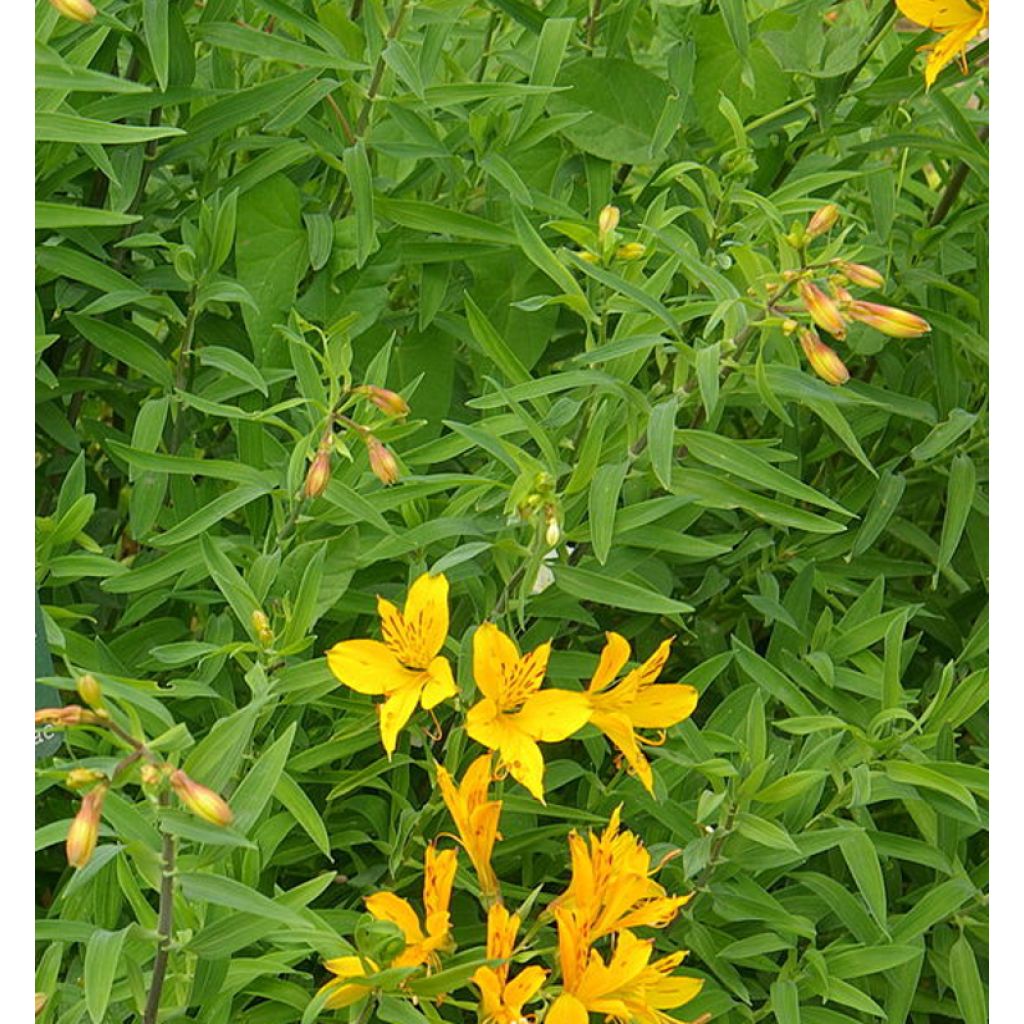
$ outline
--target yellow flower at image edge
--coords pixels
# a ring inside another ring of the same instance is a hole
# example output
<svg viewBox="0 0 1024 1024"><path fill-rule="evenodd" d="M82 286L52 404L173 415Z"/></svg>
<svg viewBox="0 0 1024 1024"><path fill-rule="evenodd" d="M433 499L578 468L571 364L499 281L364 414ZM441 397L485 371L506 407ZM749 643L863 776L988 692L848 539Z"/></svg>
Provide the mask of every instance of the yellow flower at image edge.
<svg viewBox="0 0 1024 1024"><path fill-rule="evenodd" d="M448 660L439 654L449 631L448 584L445 576L424 574L411 585L402 611L384 598L377 598L383 641L360 639L341 641L326 652L329 669L337 679L358 693L384 696L385 700L380 709L381 740L389 757L394 751L399 731L407 723L417 704L428 710L456 694L457 689Z"/></svg>
<svg viewBox="0 0 1024 1024"><path fill-rule="evenodd" d="M486 953L488 959L507 961L495 967L480 967L471 978L480 991L480 1019L491 1024L519 1024L523 1019L523 1005L535 997L546 979L547 970L535 965L526 967L510 980L510 967L508 961L513 952L520 923L519 916L508 912L502 904L493 904L488 912Z"/></svg>
<svg viewBox="0 0 1024 1024"><path fill-rule="evenodd" d="M608 962L596 951L587 951L586 940L572 911L556 911L559 941L559 953L563 976L563 990L546 1014L545 1024L588 1024L590 1012L615 1020L651 1024L676 1024L676 1019L663 1011L687 1004L700 993L703 984L702 978L672 977L670 973L687 955L686 951L678 951L651 963L653 940L640 940L627 930L621 932Z"/></svg>
<svg viewBox="0 0 1024 1024"><path fill-rule="evenodd" d="M897 0L897 6L907 18L926 28L942 33L943 38L929 49L925 70L926 85L930 87L944 67L959 56L965 74L967 72L966 45L988 27L989 15L989 0Z"/></svg>
<svg viewBox="0 0 1024 1024"><path fill-rule="evenodd" d="M377 966L371 962L354 954L326 960L324 965L335 977L329 981L320 989L320 993L330 993L324 1004L324 1009L335 1009L349 1006L366 996L370 990L370 985L356 982L355 978L364 978L368 972L376 972Z"/></svg>
<svg viewBox="0 0 1024 1024"><path fill-rule="evenodd" d="M629 673L614 688L609 688L630 657L630 645L620 634L608 632L599 663L586 693L592 709L590 722L603 732L622 753L632 770L649 792L653 791L652 768L641 750L636 729L665 729L688 718L697 704L698 692L694 687L682 684L654 684L668 657L672 639L665 640L650 658Z"/></svg>
<svg viewBox="0 0 1024 1024"><path fill-rule="evenodd" d="M500 764L542 803L544 762L537 742L557 742L567 738L583 726L591 715L585 694L555 689L540 690L551 650L550 642L542 644L526 655L520 656L512 640L492 623L483 623L473 635L473 667L476 684L484 697L467 713L466 726L469 736L490 749L498 751Z"/></svg>

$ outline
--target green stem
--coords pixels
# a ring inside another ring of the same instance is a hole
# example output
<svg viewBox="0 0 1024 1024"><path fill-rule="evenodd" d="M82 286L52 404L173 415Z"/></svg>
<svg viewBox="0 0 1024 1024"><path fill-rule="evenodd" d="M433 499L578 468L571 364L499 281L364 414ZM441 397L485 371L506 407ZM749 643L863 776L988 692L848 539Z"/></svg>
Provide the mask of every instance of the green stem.
<svg viewBox="0 0 1024 1024"><path fill-rule="evenodd" d="M162 870L158 917L158 949L154 963L151 984L143 1018L143 1024L156 1024L168 963L173 925L174 873L175 867L175 843L173 835L167 832L162 833ZM169 801L165 792L160 798L161 807L166 807Z"/></svg>
<svg viewBox="0 0 1024 1024"><path fill-rule="evenodd" d="M356 135L361 137L364 133L368 124L371 109L380 87L386 64L382 50L377 60L366 98L357 120L356 129ZM386 42L393 41L398 35L409 4L409 0L401 0L398 10L387 34Z"/></svg>

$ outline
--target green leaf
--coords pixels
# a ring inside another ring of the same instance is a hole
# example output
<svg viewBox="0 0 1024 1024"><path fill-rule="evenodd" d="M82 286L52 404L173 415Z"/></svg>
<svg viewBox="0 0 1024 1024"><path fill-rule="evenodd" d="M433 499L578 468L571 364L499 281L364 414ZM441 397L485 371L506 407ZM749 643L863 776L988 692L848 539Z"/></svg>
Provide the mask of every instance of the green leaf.
<svg viewBox="0 0 1024 1024"><path fill-rule="evenodd" d="M152 64L160 89L165 92L168 86L169 52L168 3L158 0L143 0L143 29Z"/></svg>
<svg viewBox="0 0 1024 1024"><path fill-rule="evenodd" d="M591 530L591 540L595 557L602 566L606 563L611 549L613 536L615 531L615 519L619 498L628 467L628 463L609 463L598 468L591 482L588 498L589 519Z"/></svg>
<svg viewBox="0 0 1024 1024"><path fill-rule="evenodd" d="M554 565L553 570L557 586L564 592L579 599L618 608L654 614L675 614L694 610L691 606L681 601L675 600L626 580L606 577L595 571L563 565Z"/></svg>
<svg viewBox="0 0 1024 1024"><path fill-rule="evenodd" d="M949 968L953 987L965 1024L986 1024L988 1017L985 989L973 950L966 936L961 934L950 949L949 958Z"/></svg>
<svg viewBox="0 0 1024 1024"><path fill-rule="evenodd" d="M128 928L114 932L98 929L90 935L86 946L83 973L86 1007L93 1024L102 1024L110 1001L113 983L121 966L121 953Z"/></svg>
<svg viewBox="0 0 1024 1024"><path fill-rule="evenodd" d="M949 565L959 545L975 495L976 473L974 463L968 454L959 453L951 460L946 497L946 509L943 522L936 569L940 571Z"/></svg>
<svg viewBox="0 0 1024 1024"><path fill-rule="evenodd" d="M770 1002L772 1011L778 1024L800 1024L801 1020L799 994L797 985L794 981L780 979L773 982L770 988Z"/></svg>
<svg viewBox="0 0 1024 1024"><path fill-rule="evenodd" d="M863 830L851 829L843 839L840 848L843 856L858 888L876 922L885 930L887 924L887 905L884 882L878 856L874 845ZM903 941L904 935L898 939L894 931L893 936L894 941Z"/></svg>
<svg viewBox="0 0 1024 1024"><path fill-rule="evenodd" d="M647 441L650 454L652 468L657 478L666 489L671 489L672 466L675 459L674 441L675 435L675 423L678 406L678 399L674 395L654 406L649 417L647 428Z"/></svg>
<svg viewBox="0 0 1024 1024"><path fill-rule="evenodd" d="M85 144L124 145L144 142L185 134L181 128L167 126L141 126L117 124L61 112L41 112L36 114L36 141L41 142L59 142Z"/></svg>

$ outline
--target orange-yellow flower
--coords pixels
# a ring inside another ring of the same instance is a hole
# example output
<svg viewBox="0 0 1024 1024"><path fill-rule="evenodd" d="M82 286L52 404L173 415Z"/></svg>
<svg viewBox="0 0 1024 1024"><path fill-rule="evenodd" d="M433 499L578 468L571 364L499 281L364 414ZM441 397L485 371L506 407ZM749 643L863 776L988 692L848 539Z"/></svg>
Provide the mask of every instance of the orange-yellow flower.
<svg viewBox="0 0 1024 1024"><path fill-rule="evenodd" d="M379 969L373 962L355 955L348 955L326 960L324 965L335 977L322 986L318 993L331 992L324 1005L324 1009L335 1009L350 1006L366 996L371 990L370 984L357 982L353 979L365 978L368 973L374 973Z"/></svg>
<svg viewBox="0 0 1024 1024"><path fill-rule="evenodd" d="M439 654L447 637L449 622L447 599L448 583L444 575L423 574L410 586L403 612L388 600L378 597L383 642L370 639L347 640L334 645L326 654L330 671L343 683L359 693L384 696L385 700L380 709L380 725L382 741L389 758L395 749L398 733L410 718L418 702L428 710L455 694L457 689L449 662Z"/></svg>
<svg viewBox="0 0 1024 1024"><path fill-rule="evenodd" d="M988 27L990 0L911 0L897 0L897 6L906 17L922 26L941 33L944 37L930 48L925 69L926 86L930 87L945 66L959 57L963 71L967 73L966 45Z"/></svg>
<svg viewBox="0 0 1024 1024"><path fill-rule="evenodd" d="M476 970L472 979L480 991L480 1020L486 1024L519 1024L523 1019L523 1005L533 999L544 983L548 971L538 966L528 966L518 973L514 979L509 980L510 966L508 962L513 952L520 923L520 916L508 912L501 904L493 904L488 911L486 955L488 959L506 961L495 967L481 967Z"/></svg>
<svg viewBox="0 0 1024 1024"><path fill-rule="evenodd" d="M437 951L451 946L449 905L457 864L457 850L447 850L439 854L432 844L427 847L424 862L424 882L423 893L424 915L422 928L419 916L407 900L387 891L375 893L365 900L367 909L375 919L396 924L406 938L406 949L391 962L391 967L415 967L426 963L435 968L438 963Z"/></svg>
<svg viewBox="0 0 1024 1024"><path fill-rule="evenodd" d="M503 802L488 799L488 790L491 779L491 765L492 755L488 753L477 758L467 770L461 782L457 787L452 777L442 765L437 767L437 780L444 801L454 821L462 843L476 872L484 898L488 902L499 895L499 884L491 864L491 857L495 841L499 838L498 825Z"/></svg>
<svg viewBox="0 0 1024 1024"><path fill-rule="evenodd" d="M834 337L842 341L846 336L846 330L843 317L834 301L813 282L803 279L798 286L800 298L815 324L825 330Z"/></svg>
<svg viewBox="0 0 1024 1024"><path fill-rule="evenodd" d="M550 654L550 642L543 644L524 656L520 656L512 640L491 623L483 623L475 632L473 642L475 681L483 697L466 715L467 733L478 742L499 753L500 761L514 778L543 803L544 761L537 742L557 742L565 739L583 726L590 716L590 708L585 694L554 689L540 690Z"/></svg>
<svg viewBox="0 0 1024 1024"><path fill-rule="evenodd" d="M849 379L849 372L837 353L823 342L814 330L804 328L798 333L802 349L815 373L829 384L836 386L846 383Z"/></svg>
<svg viewBox="0 0 1024 1024"><path fill-rule="evenodd" d="M552 910L573 910L578 931L588 945L602 937L624 929L644 926L664 928L693 896L670 896L653 877L660 865L651 866L649 853L637 836L628 830L620 830L620 808L615 809L604 832L596 836L592 831L587 842L573 830L569 837L572 871L569 887L552 903Z"/></svg>
<svg viewBox="0 0 1024 1024"><path fill-rule="evenodd" d="M863 323L889 336L900 338L909 338L918 337L931 330L930 324L923 318L906 310L881 304L857 300L851 303L848 308L849 316L853 319Z"/></svg>
<svg viewBox="0 0 1024 1024"><path fill-rule="evenodd" d="M675 1019L663 1011L681 1006L695 998L703 986L702 979L670 976L672 972L687 955L687 951L678 951L651 963L653 940L640 940L628 930L622 932L607 963L597 951L589 950L574 913L559 909L557 917L563 990L546 1015L544 1024L588 1024L590 1012L608 1019L639 1024L675 1024Z"/></svg>
<svg viewBox="0 0 1024 1024"><path fill-rule="evenodd" d="M592 709L590 721L621 751L631 768L649 792L654 792L651 766L642 752L636 730L645 728L665 729L689 717L697 703L698 693L692 686L680 684L654 684L668 657L672 639L665 640L650 658L629 673L615 686L611 685L630 657L630 645L620 634L608 632L599 663L586 693Z"/></svg>

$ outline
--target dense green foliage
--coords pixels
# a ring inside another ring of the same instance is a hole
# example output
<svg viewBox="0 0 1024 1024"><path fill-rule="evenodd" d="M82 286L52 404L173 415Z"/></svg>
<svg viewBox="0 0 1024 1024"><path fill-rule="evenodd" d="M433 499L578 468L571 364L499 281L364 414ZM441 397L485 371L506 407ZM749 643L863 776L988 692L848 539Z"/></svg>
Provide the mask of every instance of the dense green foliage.
<svg viewBox="0 0 1024 1024"><path fill-rule="evenodd" d="M595 728L547 748L547 807L509 780L494 864L512 907L535 891L541 905L567 882L566 833L604 825L615 806L657 857L679 850L658 876L670 890L697 894L658 939L659 949L689 948L688 972L708 980L683 1015L727 1022L984 1024L987 948L987 242L985 41L925 92L917 47L935 38L899 20L891 0L549 0L355 0L96 0L100 15L80 25L37 3L37 582L63 702L83 671L100 679L116 722L230 800L236 822L224 830L145 799L136 775L107 795L99 846L85 869L67 867L63 844L80 799L64 782L74 765L109 772L127 749L104 730L76 729L37 769L37 990L48 994L47 1023L141 1021L155 963L161 832L177 836L177 894L162 1021L297 1023L361 915L363 897L382 886L415 896L425 841L453 829L427 770L428 755L458 772L480 751L465 737L461 711L474 701L471 629L490 617L528 649L552 638L551 683L572 690L589 681L608 629L625 634L640 658L677 635L664 678L699 688L698 710L653 750L655 797L618 766ZM343 638L378 636L375 594L400 602L410 581L430 569L451 581L450 657L463 697L416 716L387 760L370 698L338 686L322 653ZM932 332L899 340L854 322L836 347L852 378L836 388L813 375L768 290L801 256L783 237L828 201L842 218L809 252L877 266L888 282L876 299L925 316ZM336 401L361 383L391 387L412 406L405 421L357 401L347 412L396 453L402 480L386 488L372 474L359 432L340 425L326 492L304 501L302 483ZM371 1017L400 1024L476 1020L474 991L464 985L439 1006L385 995ZM458 966L482 960L482 913L461 883L452 902ZM615 244L602 254L597 214L609 202L622 211Z"/></svg>

